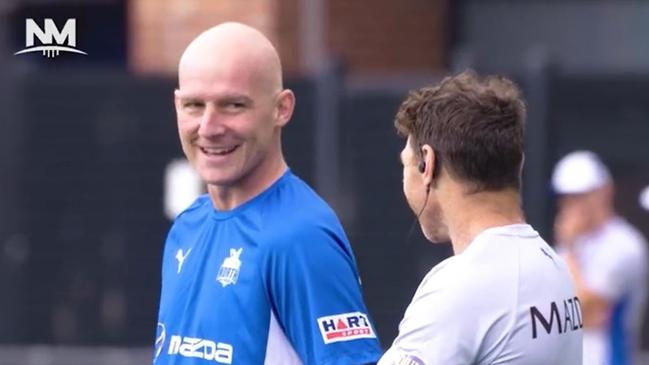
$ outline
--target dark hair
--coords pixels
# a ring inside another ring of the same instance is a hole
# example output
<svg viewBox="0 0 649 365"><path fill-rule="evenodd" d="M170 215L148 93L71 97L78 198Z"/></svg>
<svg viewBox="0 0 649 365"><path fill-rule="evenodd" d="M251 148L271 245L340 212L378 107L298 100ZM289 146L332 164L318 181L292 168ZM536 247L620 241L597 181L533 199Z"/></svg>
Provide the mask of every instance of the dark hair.
<svg viewBox="0 0 649 365"><path fill-rule="evenodd" d="M435 87L425 87L411 92L402 103L395 117L395 126L399 134L404 137L411 136L417 156L421 155L421 146L427 144L432 147L441 162L441 166L452 176L467 184L470 192L493 191L508 188L520 189L520 177L523 158L523 148L524 128L526 109L518 88L511 80L500 76L492 76L480 77L472 71L466 71L455 76L445 78Z"/></svg>

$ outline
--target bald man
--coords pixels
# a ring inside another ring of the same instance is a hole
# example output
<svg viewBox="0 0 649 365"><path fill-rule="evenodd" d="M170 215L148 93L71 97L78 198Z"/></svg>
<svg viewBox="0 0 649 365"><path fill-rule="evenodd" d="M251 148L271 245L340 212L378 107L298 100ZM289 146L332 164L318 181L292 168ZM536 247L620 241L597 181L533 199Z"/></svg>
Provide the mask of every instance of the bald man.
<svg viewBox="0 0 649 365"><path fill-rule="evenodd" d="M294 93L283 88L280 60L272 44L257 30L238 23L225 23L205 31L187 47L179 62L179 86L175 93L178 128L183 152L206 184L208 192L177 217L166 240L162 269L162 289L154 357L155 364L313 364L343 365L374 363L382 353L362 298L359 276L351 247L335 214L325 202L287 167L281 148L281 131L291 118L295 103Z"/></svg>

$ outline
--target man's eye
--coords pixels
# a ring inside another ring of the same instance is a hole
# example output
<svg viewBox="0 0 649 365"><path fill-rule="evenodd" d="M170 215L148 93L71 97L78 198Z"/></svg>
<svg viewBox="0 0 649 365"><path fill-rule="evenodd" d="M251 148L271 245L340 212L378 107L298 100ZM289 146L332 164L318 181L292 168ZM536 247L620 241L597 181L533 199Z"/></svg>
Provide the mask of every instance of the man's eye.
<svg viewBox="0 0 649 365"><path fill-rule="evenodd" d="M221 108L224 113L231 114L237 114L245 111L245 110L248 106L245 102L241 101L223 101L225 102L221 103Z"/></svg>
<svg viewBox="0 0 649 365"><path fill-rule="evenodd" d="M242 109L246 107L245 103L241 102L231 102L226 104L226 107L230 109Z"/></svg>
<svg viewBox="0 0 649 365"><path fill-rule="evenodd" d="M184 108L189 109L199 109L203 107L204 105L204 103L197 101L188 101L183 104L183 106Z"/></svg>

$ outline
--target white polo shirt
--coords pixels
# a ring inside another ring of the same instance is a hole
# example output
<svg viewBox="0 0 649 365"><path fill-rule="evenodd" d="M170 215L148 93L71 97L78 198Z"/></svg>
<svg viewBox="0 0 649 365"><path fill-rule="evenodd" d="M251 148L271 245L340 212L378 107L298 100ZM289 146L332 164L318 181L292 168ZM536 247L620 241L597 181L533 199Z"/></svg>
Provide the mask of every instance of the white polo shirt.
<svg viewBox="0 0 649 365"><path fill-rule="evenodd" d="M469 365L494 364L539 365L573 365L582 363L582 323L580 305L565 263L530 225L518 224L487 229L479 234L463 252L440 263L430 271L419 286L399 326L399 334L392 346L379 361L379 365Z"/></svg>
<svg viewBox="0 0 649 365"><path fill-rule="evenodd" d="M647 253L646 242L642 234L619 216L611 219L599 229L578 239L575 243L575 255L581 270L582 276L588 289L608 300L611 305L611 316L603 326L595 328L584 328L584 365L632 364L637 347L638 337L644 311L647 293Z"/></svg>

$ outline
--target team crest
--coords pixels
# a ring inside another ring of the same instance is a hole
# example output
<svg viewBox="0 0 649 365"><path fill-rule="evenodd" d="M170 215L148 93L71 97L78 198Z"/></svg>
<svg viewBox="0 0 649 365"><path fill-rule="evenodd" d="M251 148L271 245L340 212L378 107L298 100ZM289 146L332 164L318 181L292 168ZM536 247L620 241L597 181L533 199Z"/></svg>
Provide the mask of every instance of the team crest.
<svg viewBox="0 0 649 365"><path fill-rule="evenodd" d="M241 265L240 256L242 252L243 248L236 249L230 248L230 256L224 259L217 276L216 280L221 283L223 287L232 284L236 284L238 278Z"/></svg>

